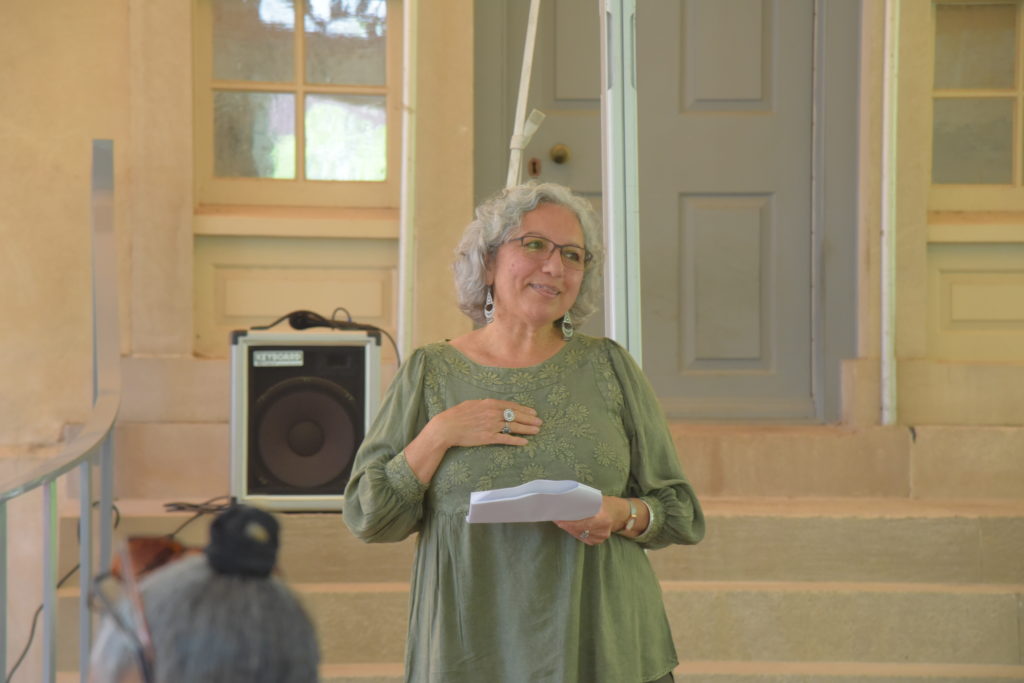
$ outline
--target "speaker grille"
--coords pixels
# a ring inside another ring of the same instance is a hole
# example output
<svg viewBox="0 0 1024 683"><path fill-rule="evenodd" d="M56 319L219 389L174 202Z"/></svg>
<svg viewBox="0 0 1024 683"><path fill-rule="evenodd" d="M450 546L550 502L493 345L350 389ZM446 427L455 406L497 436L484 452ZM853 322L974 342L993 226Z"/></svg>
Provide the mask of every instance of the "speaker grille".
<svg viewBox="0 0 1024 683"><path fill-rule="evenodd" d="M254 390L250 406L248 491L253 494L322 495L342 495L349 476L356 451L363 438L363 365L360 361L362 348L305 349L303 368L249 368Z"/></svg>

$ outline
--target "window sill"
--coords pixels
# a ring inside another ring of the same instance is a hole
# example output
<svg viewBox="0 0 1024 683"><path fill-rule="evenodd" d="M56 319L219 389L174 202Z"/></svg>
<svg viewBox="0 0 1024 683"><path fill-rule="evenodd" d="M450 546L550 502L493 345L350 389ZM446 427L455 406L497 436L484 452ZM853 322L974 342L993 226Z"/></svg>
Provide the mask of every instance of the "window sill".
<svg viewBox="0 0 1024 683"><path fill-rule="evenodd" d="M223 206L201 206L196 208L193 219L193 231L195 235L214 236L310 237L321 238L376 239L399 239L399 210L393 209Z"/></svg>
<svg viewBox="0 0 1024 683"><path fill-rule="evenodd" d="M1024 212L1017 211L995 212L943 212L931 211L928 218L928 243L1024 243Z"/></svg>

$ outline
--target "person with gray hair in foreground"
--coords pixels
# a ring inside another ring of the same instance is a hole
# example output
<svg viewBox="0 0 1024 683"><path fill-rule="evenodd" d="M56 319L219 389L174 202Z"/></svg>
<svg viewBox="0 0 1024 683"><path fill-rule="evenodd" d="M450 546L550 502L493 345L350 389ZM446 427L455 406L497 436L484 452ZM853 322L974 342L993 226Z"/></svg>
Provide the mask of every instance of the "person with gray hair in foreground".
<svg viewBox="0 0 1024 683"><path fill-rule="evenodd" d="M343 519L354 535L369 542L394 542L419 533L412 579L405 677L411 683L643 683L670 681L677 659L658 581L644 550L701 541L705 521L697 497L682 470L668 426L650 384L628 352L612 340L577 333L574 328L594 312L601 287L601 238L597 219L587 201L561 185L530 183L506 189L479 207L456 252L455 275L460 308L481 326L448 342L433 343L416 350L389 387L379 414L359 449L345 496ZM467 523L471 492L514 487L537 480L575 480L600 491L600 509L589 518L488 524Z"/></svg>
<svg viewBox="0 0 1024 683"><path fill-rule="evenodd" d="M130 586L104 617L91 653L90 682L98 683L311 683L319 680L319 651L315 629L307 613L289 588L271 575L278 552L279 524L268 512L237 504L219 515L210 526L210 543L202 553L188 555L156 570L142 579L134 595Z"/></svg>

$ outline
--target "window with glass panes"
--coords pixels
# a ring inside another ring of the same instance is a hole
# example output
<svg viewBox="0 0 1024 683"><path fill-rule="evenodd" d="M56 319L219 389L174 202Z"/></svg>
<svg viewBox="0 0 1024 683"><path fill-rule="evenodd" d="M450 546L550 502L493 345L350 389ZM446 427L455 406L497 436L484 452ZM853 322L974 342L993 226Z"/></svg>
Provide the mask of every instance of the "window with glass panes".
<svg viewBox="0 0 1024 683"><path fill-rule="evenodd" d="M396 206L398 192L400 60L399 2L384 0L198 0L196 50L196 127L197 195L200 204L252 204L326 206Z"/></svg>

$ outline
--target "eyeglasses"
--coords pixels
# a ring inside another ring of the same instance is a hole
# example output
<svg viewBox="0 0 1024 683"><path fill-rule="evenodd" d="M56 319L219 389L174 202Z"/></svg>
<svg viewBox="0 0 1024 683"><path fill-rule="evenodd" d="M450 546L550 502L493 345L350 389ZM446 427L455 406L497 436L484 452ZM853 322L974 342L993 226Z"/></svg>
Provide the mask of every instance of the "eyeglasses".
<svg viewBox="0 0 1024 683"><path fill-rule="evenodd" d="M581 247L570 244L558 244L544 237L536 235L526 235L510 239L507 242L519 242L523 253L533 260L540 262L546 261L555 250L559 250L562 263L565 267L576 270L583 270L589 265L593 258L593 254Z"/></svg>

